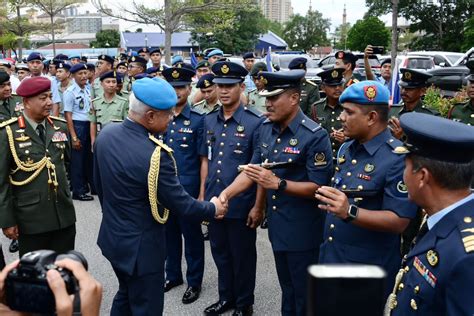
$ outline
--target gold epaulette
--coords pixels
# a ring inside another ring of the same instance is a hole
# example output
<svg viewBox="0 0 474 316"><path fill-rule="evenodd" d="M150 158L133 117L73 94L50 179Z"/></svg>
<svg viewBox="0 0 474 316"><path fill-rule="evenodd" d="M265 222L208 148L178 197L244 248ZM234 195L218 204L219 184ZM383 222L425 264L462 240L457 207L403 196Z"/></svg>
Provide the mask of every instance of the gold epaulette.
<svg viewBox="0 0 474 316"><path fill-rule="evenodd" d="M12 117L12 118L1 123L0 124L0 128L2 128L13 123L17 121L19 119L16 117Z"/></svg>
<svg viewBox="0 0 474 316"><path fill-rule="evenodd" d="M66 123L68 122L64 119L59 117L53 116L48 116L52 119Z"/></svg>
<svg viewBox="0 0 474 316"><path fill-rule="evenodd" d="M173 149L168 146L158 139L152 135L150 133L149 138L151 140L166 151L166 152L171 153L173 152Z"/></svg>
<svg viewBox="0 0 474 316"><path fill-rule="evenodd" d="M318 87L318 85L310 80L306 79L306 81L307 83L316 87Z"/></svg>
<svg viewBox="0 0 474 316"><path fill-rule="evenodd" d="M474 252L474 228L472 224L473 222L473 218L469 216L465 216L463 220L459 226L461 233L462 240L466 253L469 253Z"/></svg>

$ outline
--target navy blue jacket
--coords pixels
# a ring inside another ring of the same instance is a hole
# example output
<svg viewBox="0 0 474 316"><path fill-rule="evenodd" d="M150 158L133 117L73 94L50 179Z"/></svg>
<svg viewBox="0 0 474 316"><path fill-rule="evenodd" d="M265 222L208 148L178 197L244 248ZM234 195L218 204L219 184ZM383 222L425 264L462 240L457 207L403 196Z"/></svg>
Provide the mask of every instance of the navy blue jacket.
<svg viewBox="0 0 474 316"><path fill-rule="evenodd" d="M148 138L149 133L144 127L127 118L122 124L109 124L99 135L95 143L94 156L94 178L103 213L102 221L98 238L98 244L104 256L110 261L114 268L129 275L135 274L142 275L163 270L165 255L165 226L156 222L152 216L148 194L147 178L150 165L150 158L157 145ZM179 182L172 160L166 151L162 148L161 153L158 189L158 200L162 206L173 212L203 220L211 220L215 214L215 206L209 202L199 202L187 194ZM164 209L160 208L161 215Z"/></svg>

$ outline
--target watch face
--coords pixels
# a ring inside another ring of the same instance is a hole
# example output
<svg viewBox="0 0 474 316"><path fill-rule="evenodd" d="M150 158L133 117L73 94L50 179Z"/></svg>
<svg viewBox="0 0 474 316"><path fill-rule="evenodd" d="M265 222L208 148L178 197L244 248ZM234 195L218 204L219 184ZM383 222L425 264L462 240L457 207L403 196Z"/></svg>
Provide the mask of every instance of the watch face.
<svg viewBox="0 0 474 316"><path fill-rule="evenodd" d="M348 212L351 217L355 218L357 215L358 211L358 207L354 205L350 205L349 211Z"/></svg>

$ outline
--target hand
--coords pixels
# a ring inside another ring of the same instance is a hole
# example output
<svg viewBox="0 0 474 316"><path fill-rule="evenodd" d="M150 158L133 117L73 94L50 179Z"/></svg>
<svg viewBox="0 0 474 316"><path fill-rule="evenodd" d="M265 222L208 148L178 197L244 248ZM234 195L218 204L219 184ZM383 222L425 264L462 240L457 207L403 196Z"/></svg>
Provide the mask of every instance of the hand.
<svg viewBox="0 0 474 316"><path fill-rule="evenodd" d="M318 204L319 208L327 211L342 219L346 219L348 216L349 202L347 196L342 192L337 189L331 187L325 186L321 186L316 192L315 196L318 200L325 204Z"/></svg>
<svg viewBox="0 0 474 316"><path fill-rule="evenodd" d="M219 198L215 197L214 197L209 201L211 202L215 205L216 209L215 218L218 219L223 219L228 210L228 202L225 198L220 196Z"/></svg>
<svg viewBox="0 0 474 316"><path fill-rule="evenodd" d="M28 314L11 310L6 304L5 289L5 281L7 276L10 271L17 267L19 260L17 260L7 265L0 273L0 315L9 316L13 316L28 315Z"/></svg>
<svg viewBox="0 0 474 316"><path fill-rule="evenodd" d="M81 301L81 312L83 316L95 316L99 315L102 296L102 285L91 276L85 269L81 263L70 259L64 259L54 263L60 267L66 268L71 271L78 281L80 290L79 293ZM68 316L72 315L73 309L73 302L74 298L67 293L65 283L57 270L49 270L47 273L47 281L55 297L57 316Z"/></svg>
<svg viewBox="0 0 474 316"><path fill-rule="evenodd" d="M3 232L4 234L7 238L15 240L18 239L19 235L18 230L18 226L16 225L11 227L5 228L3 228Z"/></svg>
<svg viewBox="0 0 474 316"><path fill-rule="evenodd" d="M337 141L340 143L343 143L345 140L346 139L342 128L338 130L337 130L333 128L332 129L331 137L332 137Z"/></svg>
<svg viewBox="0 0 474 316"><path fill-rule="evenodd" d="M254 206L250 211L247 218L247 222L246 225L251 228L254 229L255 229L262 223L263 219L263 213L264 213L263 209L260 208L256 206Z"/></svg>
<svg viewBox="0 0 474 316"><path fill-rule="evenodd" d="M247 164L243 171L247 177L256 183L260 185L265 189L270 189L277 190L280 179L273 172L258 165Z"/></svg>
<svg viewBox="0 0 474 316"><path fill-rule="evenodd" d="M368 59L369 56L374 54L373 53L372 45L367 45L367 46L364 51L364 59Z"/></svg>
<svg viewBox="0 0 474 316"><path fill-rule="evenodd" d="M395 117L393 117L389 119L389 127L393 136L398 139L402 139L401 138L403 135L403 131L400 124L399 119Z"/></svg>
<svg viewBox="0 0 474 316"><path fill-rule="evenodd" d="M82 146L80 141L78 138L75 142L73 139L72 144L73 149L78 151L81 150Z"/></svg>

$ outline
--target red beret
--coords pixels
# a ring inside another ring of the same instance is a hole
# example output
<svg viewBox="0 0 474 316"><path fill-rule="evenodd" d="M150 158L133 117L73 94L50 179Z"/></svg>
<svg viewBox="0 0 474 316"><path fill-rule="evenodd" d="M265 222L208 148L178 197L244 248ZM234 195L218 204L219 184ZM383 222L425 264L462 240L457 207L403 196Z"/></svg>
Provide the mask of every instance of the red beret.
<svg viewBox="0 0 474 316"><path fill-rule="evenodd" d="M44 77L33 77L22 80L19 86L16 91L16 94L22 97L32 97L51 89L51 82L48 78Z"/></svg>

